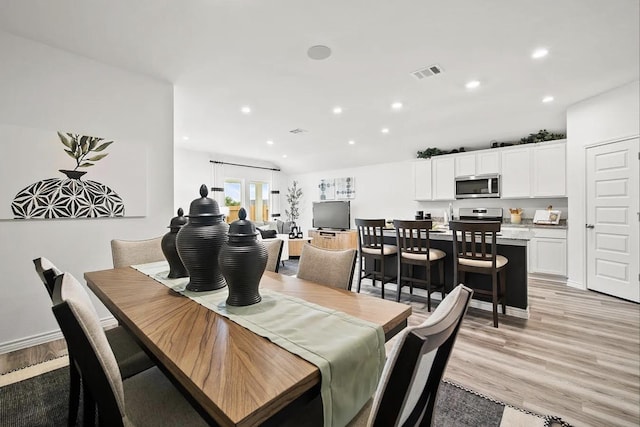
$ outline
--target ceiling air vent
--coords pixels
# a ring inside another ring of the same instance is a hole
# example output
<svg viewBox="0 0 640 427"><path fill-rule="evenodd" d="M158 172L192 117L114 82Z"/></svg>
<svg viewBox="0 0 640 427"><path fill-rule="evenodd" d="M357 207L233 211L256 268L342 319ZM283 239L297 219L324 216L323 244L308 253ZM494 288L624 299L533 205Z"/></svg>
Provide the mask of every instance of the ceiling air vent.
<svg viewBox="0 0 640 427"><path fill-rule="evenodd" d="M438 65L433 65L411 72L411 75L417 79L417 80L421 80L425 78L437 75L442 73L443 72L442 68Z"/></svg>
<svg viewBox="0 0 640 427"><path fill-rule="evenodd" d="M294 134L298 134L308 132L307 130L299 128L296 128L289 131L289 132Z"/></svg>

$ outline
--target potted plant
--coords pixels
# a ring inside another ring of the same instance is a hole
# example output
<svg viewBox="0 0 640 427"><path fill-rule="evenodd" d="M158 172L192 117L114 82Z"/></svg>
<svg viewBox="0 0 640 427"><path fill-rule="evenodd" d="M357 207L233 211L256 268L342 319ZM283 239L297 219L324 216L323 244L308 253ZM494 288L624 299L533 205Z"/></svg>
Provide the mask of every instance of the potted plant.
<svg viewBox="0 0 640 427"><path fill-rule="evenodd" d="M294 180L291 187L287 188L287 194L286 198L289 208L285 209L285 213L287 220L292 222L292 230L295 225L295 221L299 218L299 203L301 198L303 194L302 189L298 187L298 183Z"/></svg>
<svg viewBox="0 0 640 427"><path fill-rule="evenodd" d="M57 132L61 142L66 146L65 152L76 161L76 167L72 170L59 170L72 179L78 179L87 172L76 170L79 168L86 168L94 165L96 161L100 160L108 155L108 153L98 154L87 157L92 153L103 152L113 141L102 142L104 138L68 133Z"/></svg>

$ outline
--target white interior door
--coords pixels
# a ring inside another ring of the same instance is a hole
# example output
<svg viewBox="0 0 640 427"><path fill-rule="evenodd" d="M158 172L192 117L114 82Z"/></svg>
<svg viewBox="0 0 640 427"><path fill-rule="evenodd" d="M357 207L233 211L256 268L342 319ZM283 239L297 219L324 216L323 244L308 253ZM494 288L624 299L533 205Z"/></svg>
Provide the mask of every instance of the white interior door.
<svg viewBox="0 0 640 427"><path fill-rule="evenodd" d="M640 279L639 275L640 255L639 245L640 235L640 205L639 139L635 138L587 149L587 193L586 198L587 210L586 214L587 252L587 288L640 303Z"/></svg>

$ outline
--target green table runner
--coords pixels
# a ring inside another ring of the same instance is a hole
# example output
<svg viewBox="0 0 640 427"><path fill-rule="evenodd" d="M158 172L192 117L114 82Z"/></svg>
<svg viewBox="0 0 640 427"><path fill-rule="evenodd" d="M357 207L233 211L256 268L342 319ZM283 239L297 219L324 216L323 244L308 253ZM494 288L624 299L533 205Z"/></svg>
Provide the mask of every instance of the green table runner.
<svg viewBox="0 0 640 427"><path fill-rule="evenodd" d="M185 290L189 278L167 279L169 268L167 261L132 266L132 267L185 296L301 357L319 367L322 379L321 390L324 412L324 426L345 426L359 411L374 393L385 362L385 341L382 327L335 310L329 309L303 300L266 289L259 289L262 299L260 303L245 307L227 306L225 302L228 295L228 288L207 292L193 292Z"/></svg>

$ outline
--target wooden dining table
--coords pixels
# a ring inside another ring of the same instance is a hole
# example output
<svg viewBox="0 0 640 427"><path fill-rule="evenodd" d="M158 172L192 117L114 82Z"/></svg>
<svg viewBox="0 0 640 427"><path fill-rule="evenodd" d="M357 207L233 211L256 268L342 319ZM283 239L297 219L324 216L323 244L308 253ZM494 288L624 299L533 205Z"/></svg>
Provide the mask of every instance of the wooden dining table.
<svg viewBox="0 0 640 427"><path fill-rule="evenodd" d="M319 399L321 376L318 368L309 362L173 290L131 267L84 273L88 286L124 327L128 329L157 364L210 424L225 426L279 425L285 420L310 414L304 407ZM300 279L265 271L259 287L299 298L382 326L387 341L405 327L411 311L410 306L345 290L324 286Z"/></svg>

